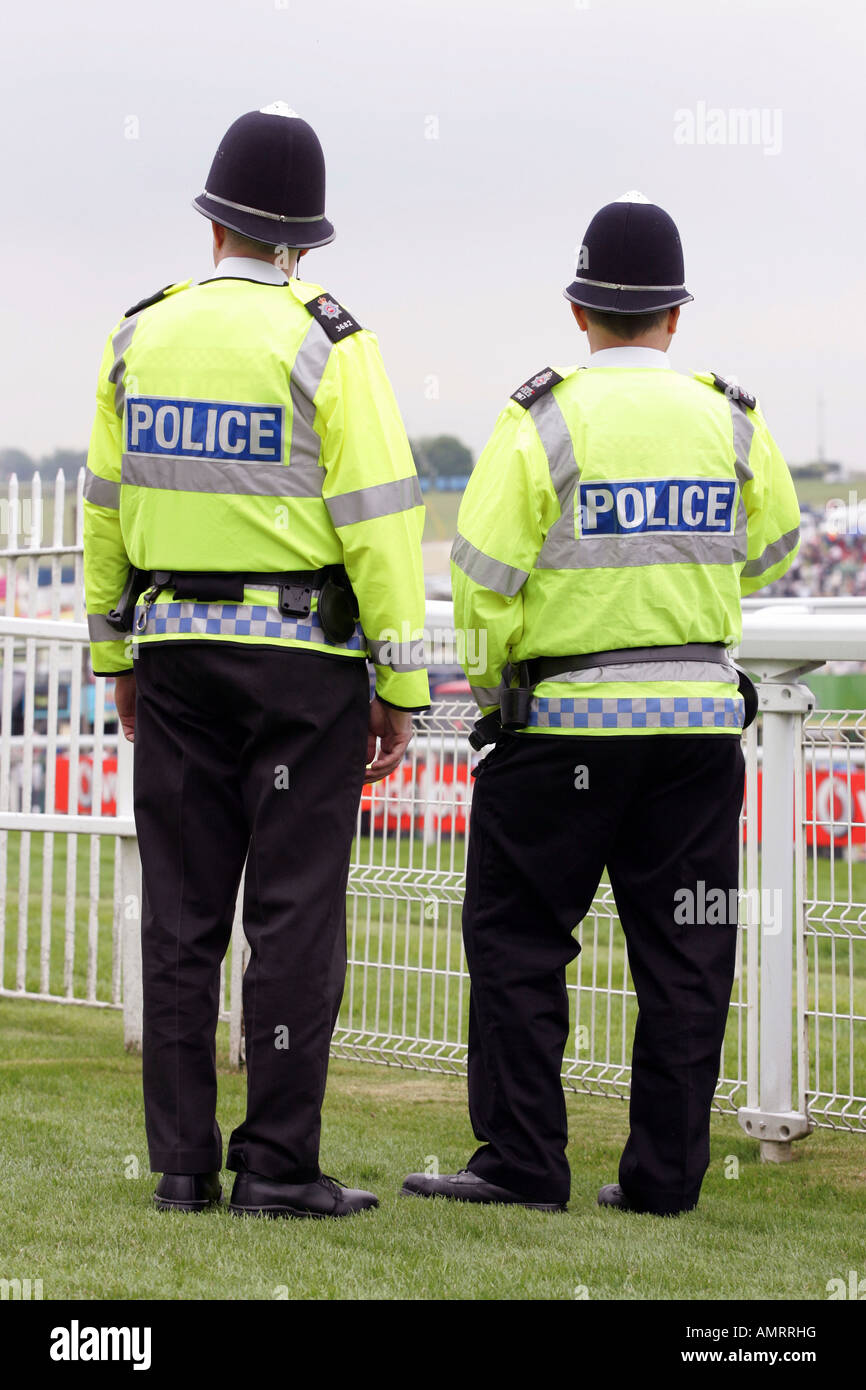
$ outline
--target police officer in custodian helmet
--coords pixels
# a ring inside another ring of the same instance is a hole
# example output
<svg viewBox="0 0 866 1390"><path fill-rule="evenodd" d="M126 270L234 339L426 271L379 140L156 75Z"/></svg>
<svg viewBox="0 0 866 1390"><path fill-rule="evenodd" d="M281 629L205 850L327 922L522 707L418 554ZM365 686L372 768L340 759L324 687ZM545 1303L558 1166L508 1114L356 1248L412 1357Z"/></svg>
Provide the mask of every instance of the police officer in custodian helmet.
<svg viewBox="0 0 866 1390"><path fill-rule="evenodd" d="M378 1204L372 1193L347 1189L320 1172L320 1117L331 1037L346 973L345 898L350 847L362 785L395 769L411 736L412 712L428 707L428 683L420 651L394 637L423 627L424 593L420 546L423 506L410 448L374 337L324 287L295 278L298 255L332 241L335 231L325 216L325 162L315 131L282 102L241 116L224 135L196 208L212 222L215 273L205 281L173 284L131 308L110 335L102 363L85 487L85 586L94 671L115 678L118 715L135 742L135 815L143 872L143 1077L147 1136L158 1207L197 1211L219 1200L222 1141L216 1118L215 1036L220 966L229 944L236 895L246 863L243 920L251 954L243 988L248 1088L246 1117L230 1138L226 1166L237 1171L230 1208L235 1213L339 1217ZM368 656L375 667L376 697L369 699Z"/></svg>
<svg viewBox="0 0 866 1390"><path fill-rule="evenodd" d="M605 867L623 928L638 1005L631 1074L630 1131L616 1182L602 1188L598 1200L606 1206L670 1215L695 1207L709 1159L709 1119L735 966L738 827L743 788L742 726L754 713L754 691L727 654L741 636L740 599L785 573L799 546L799 508L790 475L753 396L712 373L685 376L669 369L666 356L687 292L678 230L665 211L634 192L604 207L591 221L567 297L592 352L587 367L539 371L515 391L474 471L461 506L452 562L456 626L486 630L488 667L473 683L482 714L474 741L496 745L480 764L472 806L463 927L470 974L469 1111L480 1146L459 1175L410 1175L403 1188L409 1194L563 1210L570 1193L566 1116L560 1073L570 1022L565 970L580 950L571 933L590 909Z"/></svg>

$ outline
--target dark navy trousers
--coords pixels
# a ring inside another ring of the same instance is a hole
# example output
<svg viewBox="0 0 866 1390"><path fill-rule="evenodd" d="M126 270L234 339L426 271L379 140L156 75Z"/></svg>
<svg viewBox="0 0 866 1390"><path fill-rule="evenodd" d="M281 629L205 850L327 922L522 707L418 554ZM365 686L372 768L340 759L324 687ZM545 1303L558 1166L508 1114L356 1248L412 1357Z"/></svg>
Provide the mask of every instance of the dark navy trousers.
<svg viewBox="0 0 866 1390"><path fill-rule="evenodd" d="M289 1181L306 1182L319 1176L320 1117L332 1034L346 976L345 897L351 845L366 759L369 689L366 662L288 649L199 641L145 645L136 658L135 816L142 864L143 1076L146 1127L151 1167L161 1173L215 1172L222 1166L222 1140L216 1117L215 1039L220 965L229 945L234 907L245 859L244 930L252 952L243 984L247 1085L247 1116L231 1136L226 1165Z"/></svg>
<svg viewBox="0 0 866 1390"><path fill-rule="evenodd" d="M713 889L721 889L735 909L738 880L738 819L743 797L744 763L739 736L727 734L594 735L504 735L478 769L472 807L463 929L471 980L469 1039L469 1103L474 1132L482 1144L469 1163L471 1171L530 1199L564 1201L570 1189L565 1102L560 1077L569 1028L566 968L579 951L572 932L586 915L606 866L625 936L639 1010L633 1045L629 1136L620 1162L619 1182L634 1206L661 1214L694 1207L709 1160L709 1120L735 967L736 910L717 920L687 920L691 892L695 918L719 916L700 907Z"/></svg>

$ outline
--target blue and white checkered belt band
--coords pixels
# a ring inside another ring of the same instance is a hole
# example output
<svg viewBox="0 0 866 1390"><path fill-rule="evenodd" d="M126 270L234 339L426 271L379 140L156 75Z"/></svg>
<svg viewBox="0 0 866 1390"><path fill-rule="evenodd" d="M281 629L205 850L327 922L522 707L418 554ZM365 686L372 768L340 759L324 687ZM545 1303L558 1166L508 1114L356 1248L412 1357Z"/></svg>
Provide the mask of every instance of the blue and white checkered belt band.
<svg viewBox="0 0 866 1390"><path fill-rule="evenodd" d="M134 636L182 635L258 637L297 641L337 649L366 652L367 644L360 623L356 623L355 632L346 643L336 644L327 641L316 611L303 619L284 617L276 606L256 604L207 603L191 601L154 602L149 610L143 632ZM136 606L136 617L141 613L144 605Z"/></svg>
<svg viewBox="0 0 866 1390"><path fill-rule="evenodd" d="M640 728L727 728L738 730L742 728L744 713L743 701L735 698L700 696L672 696L668 697L551 698L535 697L528 727L581 729Z"/></svg>

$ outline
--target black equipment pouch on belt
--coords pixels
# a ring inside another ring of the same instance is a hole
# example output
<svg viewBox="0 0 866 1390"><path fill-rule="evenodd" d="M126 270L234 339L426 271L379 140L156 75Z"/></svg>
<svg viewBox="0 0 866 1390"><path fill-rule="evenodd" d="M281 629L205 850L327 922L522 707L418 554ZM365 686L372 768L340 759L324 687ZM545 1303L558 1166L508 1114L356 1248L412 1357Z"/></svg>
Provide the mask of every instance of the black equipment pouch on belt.
<svg viewBox="0 0 866 1390"><path fill-rule="evenodd" d="M245 588L258 586L278 586L278 607L282 616L304 618L310 615L312 595L330 573L330 566L317 570L282 572L154 572L154 583L163 588L173 587L176 599L184 601L242 603Z"/></svg>
<svg viewBox="0 0 866 1390"><path fill-rule="evenodd" d="M737 671L739 692L744 702L744 729L749 727L754 721L757 716L759 705L758 691L750 676L743 670L735 665L734 669Z"/></svg>
<svg viewBox="0 0 866 1390"><path fill-rule="evenodd" d="M357 601L345 570L341 567L334 567L322 586L318 601L317 610L322 629L329 642L336 644L345 643L353 634L359 613Z"/></svg>
<svg viewBox="0 0 866 1390"><path fill-rule="evenodd" d="M165 574L165 582L159 586L174 588L175 599L184 601L213 602L231 602L239 604L243 602L244 578L242 574L211 572L187 572L181 573L171 572ZM154 584L164 577L160 572L154 572Z"/></svg>
<svg viewBox="0 0 866 1390"><path fill-rule="evenodd" d="M130 567L126 583L116 606L106 616L107 623L119 633L129 633L132 629L136 604L140 595L150 584L150 572Z"/></svg>
<svg viewBox="0 0 866 1390"><path fill-rule="evenodd" d="M327 640L335 644L347 641L354 631L359 609L344 566L330 565L313 570L285 572L223 572L135 571L143 577L138 592L150 585L148 597L152 600L161 589L172 588L176 600L209 603L243 603L245 588L261 585L278 587L278 610L282 616L304 620L311 615L313 593L319 592L318 615Z"/></svg>
<svg viewBox="0 0 866 1390"><path fill-rule="evenodd" d="M503 728L513 731L526 727L530 717L534 686L523 679L525 663L518 667L521 683L518 687L512 687L503 691L500 697L500 719Z"/></svg>
<svg viewBox="0 0 866 1390"><path fill-rule="evenodd" d="M727 650L722 643L690 643L677 646L622 649L549 658L534 658L520 664L516 669L519 685L504 689L500 696L500 709L477 720L469 737L470 746L479 751L504 731L515 732L526 727L530 718L535 687L543 681L568 672L622 664L667 660L705 661L728 666ZM744 729L750 726L757 714L759 697L750 676L734 665L738 678L738 690L744 701Z"/></svg>

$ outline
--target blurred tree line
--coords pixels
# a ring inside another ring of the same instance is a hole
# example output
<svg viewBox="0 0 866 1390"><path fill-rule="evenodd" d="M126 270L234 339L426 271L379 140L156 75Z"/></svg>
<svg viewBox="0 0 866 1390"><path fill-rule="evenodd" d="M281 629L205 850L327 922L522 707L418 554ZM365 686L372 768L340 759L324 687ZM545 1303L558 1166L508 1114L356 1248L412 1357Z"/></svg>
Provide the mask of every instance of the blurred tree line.
<svg viewBox="0 0 866 1390"><path fill-rule="evenodd" d="M86 450L57 449L47 456L36 459L17 448L0 449L0 480L5 481L14 472L20 480L30 479L37 470L41 473L43 481L52 480L60 468L68 478L76 477L78 470L86 463Z"/></svg>
<svg viewBox="0 0 866 1390"><path fill-rule="evenodd" d="M413 455L419 477L428 477L433 484L437 478L468 477L472 470L473 462L471 451L457 437L450 435L440 435L435 437L425 438L410 441Z"/></svg>

